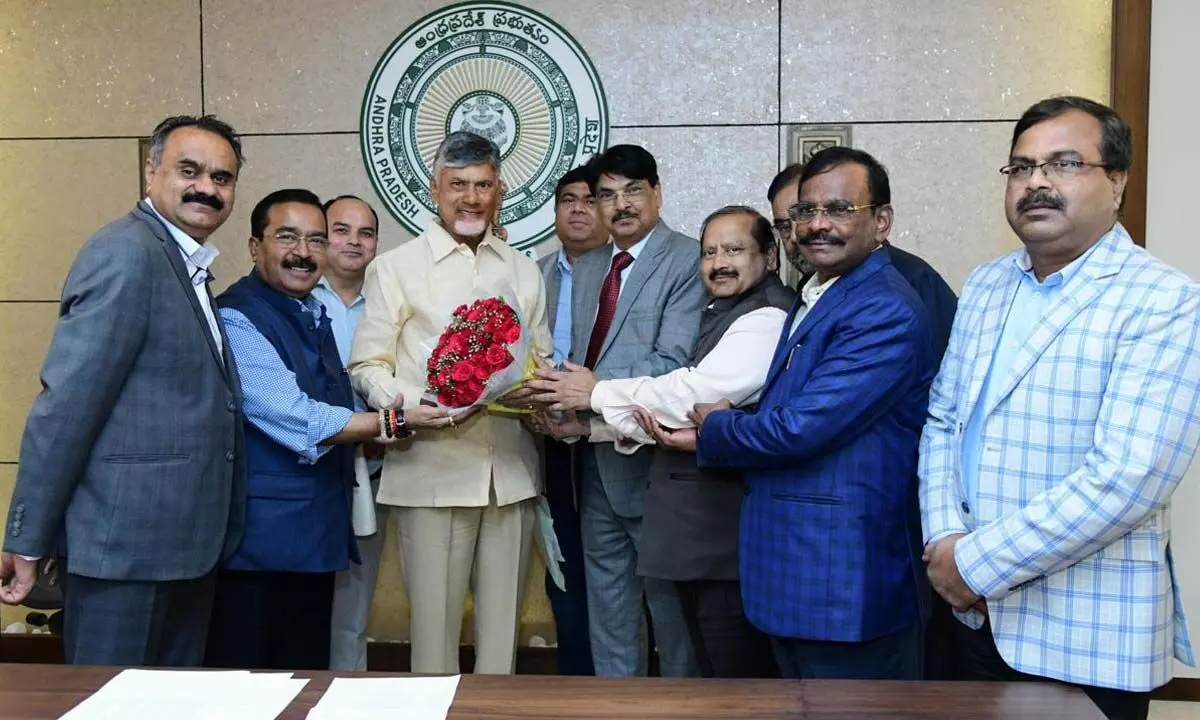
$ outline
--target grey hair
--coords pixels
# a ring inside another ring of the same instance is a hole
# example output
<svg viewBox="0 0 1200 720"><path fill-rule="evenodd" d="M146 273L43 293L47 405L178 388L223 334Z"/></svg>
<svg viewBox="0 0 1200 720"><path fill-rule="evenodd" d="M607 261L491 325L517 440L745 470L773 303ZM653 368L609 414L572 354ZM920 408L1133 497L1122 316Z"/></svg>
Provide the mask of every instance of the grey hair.
<svg viewBox="0 0 1200 720"><path fill-rule="evenodd" d="M206 115L198 117L186 115L167 117L154 130L150 140L149 155L151 166L157 168L161 162L162 155L167 137L176 129L187 127L193 127L213 133L227 141L233 150L240 170L244 162L240 138L231 126L212 115Z"/></svg>
<svg viewBox="0 0 1200 720"><path fill-rule="evenodd" d="M435 155L433 171L435 178L443 167L460 168L483 164L488 164L499 174L501 169L500 150L494 142L477 134L466 131L456 131L447 135L440 145Z"/></svg>

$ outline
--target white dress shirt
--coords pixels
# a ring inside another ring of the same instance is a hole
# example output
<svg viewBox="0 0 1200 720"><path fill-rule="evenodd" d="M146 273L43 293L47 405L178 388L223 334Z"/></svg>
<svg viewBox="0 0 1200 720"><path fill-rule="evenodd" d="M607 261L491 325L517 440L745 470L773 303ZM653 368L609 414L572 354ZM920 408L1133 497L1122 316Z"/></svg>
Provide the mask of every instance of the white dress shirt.
<svg viewBox="0 0 1200 720"><path fill-rule="evenodd" d="M220 331L207 288L209 273L208 269L220 253L216 248L198 242L167 220L157 210L148 196L145 200L147 205L164 224L175 241L183 257L188 274L191 279L193 287L205 316L218 351L218 357L223 357L223 345Z"/></svg>
<svg viewBox="0 0 1200 720"><path fill-rule="evenodd" d="M653 440L637 424L633 414L640 407L648 409L662 425L672 428L683 428L695 426L688 416L696 403L712 403L726 398L737 407L756 402L764 385L787 313L779 308L767 307L747 313L733 322L712 350L696 366L680 368L661 376L599 381L591 393L592 410L601 415L611 430L607 431L597 422L592 422L592 442L613 441L613 433L637 444L654 444ZM619 452L629 448L630 442L617 443Z"/></svg>
<svg viewBox="0 0 1200 720"><path fill-rule="evenodd" d="M645 246L652 235L657 231L658 227L656 226L640 240L626 250L632 257L632 261L622 270L620 275L621 283L619 287L618 298L624 290L633 267ZM612 257L615 258L622 250L614 243L612 246Z"/></svg>
<svg viewBox="0 0 1200 720"><path fill-rule="evenodd" d="M818 283L816 274L813 274L804 285L800 293L803 304L798 309L789 331L789 337L794 334L806 315L832 285L838 280L838 276L833 277L823 283Z"/></svg>

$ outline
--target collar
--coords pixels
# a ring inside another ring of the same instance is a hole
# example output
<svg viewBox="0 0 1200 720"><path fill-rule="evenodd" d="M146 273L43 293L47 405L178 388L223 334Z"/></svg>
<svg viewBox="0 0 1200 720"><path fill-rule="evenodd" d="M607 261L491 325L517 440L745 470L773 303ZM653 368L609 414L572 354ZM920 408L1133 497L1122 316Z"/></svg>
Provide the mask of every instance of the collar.
<svg viewBox="0 0 1200 720"><path fill-rule="evenodd" d="M188 260L194 267L207 272L210 266L220 253L216 248L205 244L201 244L164 218L156 209L149 197L145 197L144 201L149 208L164 225L180 249Z"/></svg>
<svg viewBox="0 0 1200 720"><path fill-rule="evenodd" d="M466 246L456 241L442 225L439 218L435 217L429 225L425 233L426 239L432 252L432 259L435 264L456 252L460 248L466 248ZM502 251L498 248L508 245L492 234L492 228L490 224L484 238L479 244L478 249L488 248L497 255L503 257Z"/></svg>
<svg viewBox="0 0 1200 720"><path fill-rule="evenodd" d="M1039 283L1027 250L1023 250L1014 257L1014 264L1018 271L1036 287L1047 287L1064 286L1085 266L1087 262L1106 241L1112 236L1124 233L1123 227L1118 224L1106 232L1103 236L1076 259L1058 271L1046 277L1044 281Z"/></svg>
<svg viewBox="0 0 1200 720"><path fill-rule="evenodd" d="M776 285L782 285L782 282L776 272L767 271L755 285L738 295L724 298L714 298L705 309L716 312L724 312L736 307L738 303L759 292L765 291Z"/></svg>
<svg viewBox="0 0 1200 720"><path fill-rule="evenodd" d="M317 288L321 289L340 300L340 295L334 290L324 274L318 281ZM362 292L361 287L360 290L354 301L349 305L352 306L357 304L360 302L365 302L365 297Z"/></svg>
<svg viewBox="0 0 1200 720"><path fill-rule="evenodd" d="M565 250L560 248L556 260L556 264L561 273L568 275L572 275L572 266Z"/></svg>
<svg viewBox="0 0 1200 720"><path fill-rule="evenodd" d="M823 283L817 284L817 274L814 273L805 284L801 290L801 297L804 305L811 308L824 293L838 280L840 276L833 277Z"/></svg>
<svg viewBox="0 0 1200 720"><path fill-rule="evenodd" d="M651 238L658 232L661 222L660 222L640 240L626 250L632 257L635 262L641 253L645 248ZM622 251L613 241L612 246L612 257L614 257Z"/></svg>

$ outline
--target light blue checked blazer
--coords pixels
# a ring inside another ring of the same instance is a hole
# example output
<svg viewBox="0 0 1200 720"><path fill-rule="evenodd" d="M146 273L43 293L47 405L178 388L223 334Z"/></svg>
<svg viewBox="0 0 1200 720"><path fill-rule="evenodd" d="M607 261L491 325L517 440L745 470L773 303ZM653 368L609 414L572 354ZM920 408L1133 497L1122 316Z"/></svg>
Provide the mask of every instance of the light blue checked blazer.
<svg viewBox="0 0 1200 720"><path fill-rule="evenodd" d="M1028 256L1023 249L979 267L966 281L946 356L932 388L928 420L922 436L919 470L925 541L968 532L956 547L956 562L967 585L986 599L996 646L1007 663L1021 672L1086 685L1143 692L1166 683L1172 675L1172 657L1195 665L1170 549L1169 502L1200 442L1200 286L1135 245L1119 223L1106 235L1034 327L1007 374L992 378L1001 385L993 407L985 408L976 506L967 504L960 479L963 431L973 411ZM982 623L976 610L959 619Z"/></svg>

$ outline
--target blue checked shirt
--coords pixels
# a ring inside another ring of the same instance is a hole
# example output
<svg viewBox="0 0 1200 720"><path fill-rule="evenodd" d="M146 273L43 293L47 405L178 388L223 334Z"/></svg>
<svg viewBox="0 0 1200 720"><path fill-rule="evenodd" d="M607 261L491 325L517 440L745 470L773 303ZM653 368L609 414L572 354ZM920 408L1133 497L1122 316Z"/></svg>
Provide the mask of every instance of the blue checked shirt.
<svg viewBox="0 0 1200 720"><path fill-rule="evenodd" d="M343 430L353 414L353 410L324 403L310 398L299 388L294 375L286 366L273 346L242 313L229 308L221 308L220 313L232 353L236 361L243 392L243 411L248 421L276 442L298 454L300 463L314 463L331 449L331 445L321 446L321 442ZM311 295L302 304L312 317L314 324L324 311L320 302Z"/></svg>
<svg viewBox="0 0 1200 720"><path fill-rule="evenodd" d="M348 307L330 286L326 279L322 278L311 294L320 301L331 322L332 329L343 367L348 367L354 333L366 307L365 297L361 293ZM354 395L355 410L361 412L370 410L366 402L356 391ZM368 473L373 474L382 467L382 459L376 458L367 461Z"/></svg>
<svg viewBox="0 0 1200 720"><path fill-rule="evenodd" d="M1020 285L1028 281L1012 265L1030 266L1024 249L977 268L965 282L944 362L933 384L919 455L920 498L926 543L960 533L954 560L965 584L985 600L997 650L1008 665L1021 672L1077 684L1145 692L1170 680L1174 658L1193 666L1195 661L1171 547L1171 498L1200 445L1200 285L1135 245L1118 223L1062 281L1036 317L1029 318L1025 338L1005 368L993 359ZM980 438L970 451L965 427L977 414ZM968 503L962 471L971 456L973 505ZM983 625L978 610L960 618L974 626Z"/></svg>

